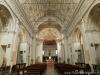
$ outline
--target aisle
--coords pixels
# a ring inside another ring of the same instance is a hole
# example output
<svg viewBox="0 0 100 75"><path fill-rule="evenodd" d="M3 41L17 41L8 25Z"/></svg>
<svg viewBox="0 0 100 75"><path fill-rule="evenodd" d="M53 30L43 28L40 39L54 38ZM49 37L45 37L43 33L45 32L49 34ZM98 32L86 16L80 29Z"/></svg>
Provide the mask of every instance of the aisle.
<svg viewBox="0 0 100 75"><path fill-rule="evenodd" d="M47 65L47 69L45 75L58 75L54 68L54 64L52 62L48 62Z"/></svg>

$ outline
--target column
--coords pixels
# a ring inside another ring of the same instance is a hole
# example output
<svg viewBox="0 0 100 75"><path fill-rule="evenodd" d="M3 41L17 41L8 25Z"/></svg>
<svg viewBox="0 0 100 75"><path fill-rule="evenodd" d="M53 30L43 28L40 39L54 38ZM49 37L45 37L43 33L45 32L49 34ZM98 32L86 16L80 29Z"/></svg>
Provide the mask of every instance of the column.
<svg viewBox="0 0 100 75"><path fill-rule="evenodd" d="M36 56L37 62L42 62L43 49L43 41L38 39L37 39L36 52Z"/></svg>
<svg viewBox="0 0 100 75"><path fill-rule="evenodd" d="M93 38L89 35L88 34L86 27L87 24L83 21L85 20L82 20L81 29L80 29L82 33L83 37L83 43L84 53L85 59L85 63L95 64L96 62L95 63L95 59L96 55L95 57L95 52L93 47L91 47L91 38ZM85 26L85 24L86 24L86 25Z"/></svg>
<svg viewBox="0 0 100 75"><path fill-rule="evenodd" d="M32 52L34 53L32 53L33 57L32 55L33 63L34 64L35 64L36 56L36 48L37 44L36 37L36 32L33 33L33 39L32 37L33 42L32 40L33 44L32 46L33 46Z"/></svg>
<svg viewBox="0 0 100 75"><path fill-rule="evenodd" d="M65 62L68 63L69 56L68 45L68 40L66 36L64 38L64 52Z"/></svg>
<svg viewBox="0 0 100 75"><path fill-rule="evenodd" d="M12 46L12 52L11 56L13 57L11 57L12 65L17 63L17 54L19 43L19 36L18 38L19 30L19 22L16 18L15 21L16 19L14 26L15 24L14 32L13 33Z"/></svg>

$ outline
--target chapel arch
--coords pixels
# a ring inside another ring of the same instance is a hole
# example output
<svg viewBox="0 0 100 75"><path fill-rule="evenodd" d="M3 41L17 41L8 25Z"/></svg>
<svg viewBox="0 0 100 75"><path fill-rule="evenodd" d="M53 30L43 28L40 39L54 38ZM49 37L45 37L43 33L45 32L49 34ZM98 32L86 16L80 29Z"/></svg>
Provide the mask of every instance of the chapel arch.
<svg viewBox="0 0 100 75"><path fill-rule="evenodd" d="M94 55L97 56L93 59L96 61L96 64L100 64L100 3L98 4L96 4L91 10L89 14L87 24L88 22L87 27L87 28L90 39L89 39L91 47L94 48L94 52L92 49Z"/></svg>
<svg viewBox="0 0 100 75"><path fill-rule="evenodd" d="M83 42L83 37L81 32L79 28L76 28L76 29L73 34L73 40L74 46L73 50L75 51L75 56L72 57L76 57L74 59L76 60L73 62L78 63L85 63L84 53ZM73 52L73 51L72 50L72 52Z"/></svg>
<svg viewBox="0 0 100 75"><path fill-rule="evenodd" d="M0 5L0 66L4 66L11 65L10 60L11 60L11 56L9 56L8 50L8 48L10 53L11 51L11 46L12 42L11 44L12 39L11 35L7 33L10 31L10 27L12 26L13 21L12 16L10 12L7 7L1 4ZM11 39L8 39L9 38Z"/></svg>

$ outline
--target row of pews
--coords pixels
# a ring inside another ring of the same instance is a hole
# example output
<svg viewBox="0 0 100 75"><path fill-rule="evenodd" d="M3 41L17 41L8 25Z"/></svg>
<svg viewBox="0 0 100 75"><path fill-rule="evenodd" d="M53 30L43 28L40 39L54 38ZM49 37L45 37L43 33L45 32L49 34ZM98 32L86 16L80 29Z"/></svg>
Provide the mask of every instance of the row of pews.
<svg viewBox="0 0 100 75"><path fill-rule="evenodd" d="M0 75L8 75L10 71L10 66L4 66L6 67L2 66L4 67L0 67Z"/></svg>
<svg viewBox="0 0 100 75"><path fill-rule="evenodd" d="M71 64L55 64L55 69L56 69L56 71L58 72L59 75L100 75L100 65L92 65L92 67L89 64L77 63L76 65L71 65ZM92 69L91 68L92 68Z"/></svg>
<svg viewBox="0 0 100 75"><path fill-rule="evenodd" d="M24 63L23 64L19 64L13 65L11 68L10 66L4 67L0 67L0 75L43 75L44 71L45 73L46 68L46 64L45 63L37 64L33 64L29 66L25 66L27 65Z"/></svg>
<svg viewBox="0 0 100 75"><path fill-rule="evenodd" d="M42 63L44 64L33 64L29 66L25 66L25 64L18 64L13 66L12 69L12 74L15 75L41 75L45 72L46 68L46 64Z"/></svg>

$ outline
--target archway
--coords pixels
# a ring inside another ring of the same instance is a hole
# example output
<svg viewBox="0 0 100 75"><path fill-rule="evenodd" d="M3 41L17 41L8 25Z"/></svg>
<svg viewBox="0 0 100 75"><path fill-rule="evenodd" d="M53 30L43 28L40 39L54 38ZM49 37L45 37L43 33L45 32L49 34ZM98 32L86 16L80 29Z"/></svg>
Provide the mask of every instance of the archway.
<svg viewBox="0 0 100 75"><path fill-rule="evenodd" d="M47 58L48 59L50 55L51 57L54 61L56 61L58 60L58 54L57 56L58 52L58 47L57 49L58 46L58 41L61 40L62 40L63 36L62 38L62 33L60 32L61 30L61 26L60 28L59 24L54 21L45 21L44 23L40 24L38 28L38 32L36 37L38 41L37 42L37 43L36 56L37 54L36 59L39 60L40 62L45 61L47 61L42 58ZM46 43L51 43L49 45ZM62 44L59 45L60 47L61 45ZM40 54L41 51L42 54Z"/></svg>
<svg viewBox="0 0 100 75"><path fill-rule="evenodd" d="M36 22L33 23L34 24L34 30L40 30L38 29L40 27L40 24L42 26L46 25L47 23L49 23L48 26L52 27L50 25L52 25L52 23L53 23L57 25L57 27L59 27L60 28L60 30L63 30L64 29L64 26L63 26L64 25L60 19L55 16L43 16L38 18L39 18L36 20ZM53 26L54 27L55 25ZM51 24L50 23L51 23Z"/></svg>
<svg viewBox="0 0 100 75"><path fill-rule="evenodd" d="M89 42L90 42L92 48L92 52L91 50L92 54L90 54L97 57L94 57L94 59L96 62L96 64L100 64L100 38L99 40L100 36L100 4L98 4L94 6L90 12L88 18L88 24L87 28L89 32L88 32L90 40L89 38Z"/></svg>
<svg viewBox="0 0 100 75"><path fill-rule="evenodd" d="M10 27L12 26L13 20L11 14L7 8L3 5L0 5L0 66L12 65L11 64L11 52L12 54L11 49L12 39L12 35L11 35L7 33L11 30ZM9 38L10 38L10 39L9 40Z"/></svg>
<svg viewBox="0 0 100 75"><path fill-rule="evenodd" d="M75 50L71 52L75 53L73 57L74 58L74 62L77 63L85 63L84 52L83 43L83 39L81 31L80 32L79 28L77 28L74 33L73 36L74 38L73 39L74 45L73 50Z"/></svg>
<svg viewBox="0 0 100 75"><path fill-rule="evenodd" d="M43 57L43 61L45 61L49 59L51 59L56 62L58 61L57 52L57 41L56 40L52 38L53 39L49 38L47 40L47 36L50 37L49 35L48 35L44 37L43 44L43 50L44 52ZM49 34L54 37L56 37L52 34ZM47 58L47 59L46 60L46 58Z"/></svg>

